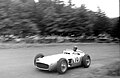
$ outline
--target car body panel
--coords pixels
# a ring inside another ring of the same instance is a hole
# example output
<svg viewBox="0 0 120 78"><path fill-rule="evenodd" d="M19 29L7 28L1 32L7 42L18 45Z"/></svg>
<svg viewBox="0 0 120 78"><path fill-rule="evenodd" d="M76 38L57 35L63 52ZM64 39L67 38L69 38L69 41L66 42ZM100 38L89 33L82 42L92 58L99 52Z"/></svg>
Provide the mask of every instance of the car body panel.
<svg viewBox="0 0 120 78"><path fill-rule="evenodd" d="M49 70L50 71L56 69L57 63L59 60L59 59L63 58L67 60L68 66L69 67L73 67L81 65L82 57L86 54L80 50L77 50L75 53L73 50L67 49L68 50L64 50L63 53L59 54L57 54L46 56L45 57L36 59L36 63L41 63L49 65L49 68L47 69L42 68L38 67L36 67L42 70Z"/></svg>

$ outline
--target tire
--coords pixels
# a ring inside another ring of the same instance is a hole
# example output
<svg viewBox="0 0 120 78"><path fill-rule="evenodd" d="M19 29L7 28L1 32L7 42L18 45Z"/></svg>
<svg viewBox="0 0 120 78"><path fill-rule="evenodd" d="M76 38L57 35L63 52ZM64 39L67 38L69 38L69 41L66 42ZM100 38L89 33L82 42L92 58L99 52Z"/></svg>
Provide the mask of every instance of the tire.
<svg viewBox="0 0 120 78"><path fill-rule="evenodd" d="M34 64L36 67L36 59L39 58L43 58L44 56L44 55L40 53L36 55L34 59Z"/></svg>
<svg viewBox="0 0 120 78"><path fill-rule="evenodd" d="M85 54L82 59L82 65L84 68L88 68L89 67L91 63L91 59L89 55L87 54Z"/></svg>
<svg viewBox="0 0 120 78"><path fill-rule="evenodd" d="M68 67L68 64L66 59L62 58L57 62L57 70L59 74L63 74L67 71Z"/></svg>

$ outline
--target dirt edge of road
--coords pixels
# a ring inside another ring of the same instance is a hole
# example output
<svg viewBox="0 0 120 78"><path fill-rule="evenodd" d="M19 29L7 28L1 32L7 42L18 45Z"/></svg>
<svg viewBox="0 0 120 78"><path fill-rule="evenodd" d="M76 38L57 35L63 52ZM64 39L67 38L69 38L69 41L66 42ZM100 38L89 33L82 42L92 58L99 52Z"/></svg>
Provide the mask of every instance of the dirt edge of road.
<svg viewBox="0 0 120 78"><path fill-rule="evenodd" d="M95 75L99 75L99 76L104 78L104 76L111 78L116 77L120 77L120 61L115 61L117 62L114 62L110 64L103 66L99 68L96 68L91 71L91 73Z"/></svg>
<svg viewBox="0 0 120 78"><path fill-rule="evenodd" d="M74 45L80 44L85 45L87 44L88 45L95 44L99 44L97 45L102 44L118 44L116 43L57 43L43 44L33 44L19 43L16 44L12 43L0 43L0 49L7 49L14 48L12 49L21 48L25 48L34 47L38 47L51 46L56 46L69 45L67 46L75 44Z"/></svg>

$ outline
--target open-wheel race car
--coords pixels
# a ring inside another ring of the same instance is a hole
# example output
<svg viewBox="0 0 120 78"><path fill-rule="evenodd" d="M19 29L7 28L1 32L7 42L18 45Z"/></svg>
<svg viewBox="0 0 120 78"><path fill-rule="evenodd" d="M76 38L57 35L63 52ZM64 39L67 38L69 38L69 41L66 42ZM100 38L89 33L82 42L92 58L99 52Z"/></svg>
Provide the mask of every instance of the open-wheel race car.
<svg viewBox="0 0 120 78"><path fill-rule="evenodd" d="M44 55L40 53L35 56L34 60L34 64L38 69L42 70L46 70L50 71L57 70L58 73L62 74L66 72L68 68L73 67L80 66L84 66L82 67L87 68L89 67L91 63L91 59L89 55L84 53L84 52L80 50L76 50L76 51L69 49L67 49L62 52L64 53L51 55L47 56L44 56Z"/></svg>

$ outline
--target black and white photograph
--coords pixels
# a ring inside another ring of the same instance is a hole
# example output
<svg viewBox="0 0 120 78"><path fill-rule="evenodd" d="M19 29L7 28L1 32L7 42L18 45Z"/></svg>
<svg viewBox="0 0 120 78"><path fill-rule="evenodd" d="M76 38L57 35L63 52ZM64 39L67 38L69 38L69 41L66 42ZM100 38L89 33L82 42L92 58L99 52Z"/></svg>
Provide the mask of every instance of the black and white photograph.
<svg viewBox="0 0 120 78"><path fill-rule="evenodd" d="M120 19L119 6L120 8L119 0L0 0L0 78L120 78L120 34L119 17Z"/></svg>

